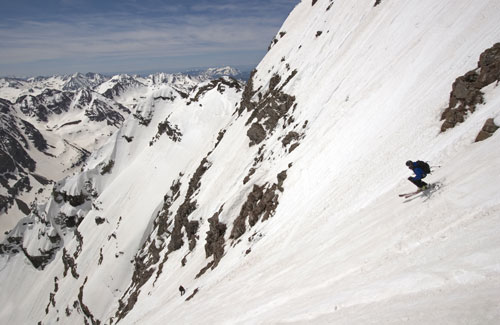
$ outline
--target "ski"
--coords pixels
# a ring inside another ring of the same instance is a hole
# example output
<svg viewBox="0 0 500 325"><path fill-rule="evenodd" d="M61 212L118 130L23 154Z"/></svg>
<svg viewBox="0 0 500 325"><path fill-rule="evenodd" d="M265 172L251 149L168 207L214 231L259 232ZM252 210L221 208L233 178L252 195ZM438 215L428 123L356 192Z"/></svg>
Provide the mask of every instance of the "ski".
<svg viewBox="0 0 500 325"><path fill-rule="evenodd" d="M428 184L428 187L425 189L419 189L413 192L407 193L399 194L399 198L400 197L408 198L423 192L425 192L435 188L436 186L436 184Z"/></svg>
<svg viewBox="0 0 500 325"><path fill-rule="evenodd" d="M419 193L423 192L423 190L419 190L421 189L418 190L413 192L407 193L399 194L399 198L400 197L408 198Z"/></svg>

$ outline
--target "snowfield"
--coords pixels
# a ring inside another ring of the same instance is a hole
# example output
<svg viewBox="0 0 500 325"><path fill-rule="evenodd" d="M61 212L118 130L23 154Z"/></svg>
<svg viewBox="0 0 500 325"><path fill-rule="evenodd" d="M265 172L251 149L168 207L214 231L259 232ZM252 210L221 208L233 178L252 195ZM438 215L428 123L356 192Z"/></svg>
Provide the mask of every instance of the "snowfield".
<svg viewBox="0 0 500 325"><path fill-rule="evenodd" d="M121 127L87 161L82 171L56 182L52 197L11 231L0 256L0 323L81 324L496 324L500 318L500 205L500 131L480 142L474 141L488 119L500 126L500 77L481 89L483 100L456 125L442 133L442 114L449 105L451 95L460 97L456 79L473 70L483 77L487 69L477 67L481 55L500 41L500 3L496 1L380 1L317 1L301 1L285 22L245 88L230 78L199 82L187 93L168 85L147 89ZM435 185L432 189L406 199L397 196L414 190L406 160L428 160L434 171L424 180ZM500 52L493 52L490 69L500 69ZM32 258L41 254L49 259L36 269ZM132 104L131 97L122 94L122 102ZM187 288L181 297L178 287Z"/></svg>

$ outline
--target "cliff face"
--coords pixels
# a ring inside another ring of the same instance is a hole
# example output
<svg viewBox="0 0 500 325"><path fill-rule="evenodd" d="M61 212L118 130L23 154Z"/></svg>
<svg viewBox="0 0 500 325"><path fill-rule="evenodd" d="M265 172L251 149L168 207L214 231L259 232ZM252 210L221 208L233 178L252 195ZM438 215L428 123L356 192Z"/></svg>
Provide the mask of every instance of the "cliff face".
<svg viewBox="0 0 500 325"><path fill-rule="evenodd" d="M500 225L500 200L497 194L500 157L498 132L480 142L474 142L486 121L500 126L500 89L495 81L481 86L482 99L465 121L442 133L440 117L448 105L455 80L473 69L500 37L497 25L500 12L498 1L481 1L472 8L464 1L402 1L348 2L319 0L301 2L289 16L245 86L229 78L208 81L181 92L170 88L153 91L136 103L135 110L105 145L91 155L83 171L56 183L52 198L12 231L2 247L0 280L9 285L0 301L8 312L16 306L31 306L28 313L10 312L0 315L6 323L28 318L34 322L141 323L340 323L432 323L455 322L487 323L500 316L495 300L500 289L500 243L496 231ZM406 160L429 160L434 172L425 179L434 184L432 189L405 201L396 194L412 191ZM186 289L186 295L180 296L179 286ZM31 286L37 291L26 295Z"/></svg>

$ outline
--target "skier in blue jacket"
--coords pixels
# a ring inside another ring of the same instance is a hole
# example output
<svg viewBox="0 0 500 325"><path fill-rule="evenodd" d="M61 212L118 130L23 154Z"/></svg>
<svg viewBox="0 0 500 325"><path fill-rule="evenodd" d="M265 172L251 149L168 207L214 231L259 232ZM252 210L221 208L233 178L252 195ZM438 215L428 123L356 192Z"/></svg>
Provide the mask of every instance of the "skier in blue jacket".
<svg viewBox="0 0 500 325"><path fill-rule="evenodd" d="M415 176L414 177L410 177L407 179L419 188L419 189L424 190L428 188L428 184L421 180L427 176L425 172L416 162L413 162L410 160L406 162L406 166L414 172Z"/></svg>

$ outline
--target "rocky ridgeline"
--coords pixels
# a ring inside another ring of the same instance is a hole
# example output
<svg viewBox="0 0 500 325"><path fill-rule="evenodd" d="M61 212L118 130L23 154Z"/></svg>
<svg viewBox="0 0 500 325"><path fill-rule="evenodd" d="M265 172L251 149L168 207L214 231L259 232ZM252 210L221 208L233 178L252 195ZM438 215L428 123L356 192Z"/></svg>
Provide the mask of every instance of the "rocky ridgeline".
<svg viewBox="0 0 500 325"><path fill-rule="evenodd" d="M172 253L179 250L187 244L187 252L180 262L183 267L188 263L188 255L192 253L198 242L202 241L207 265L201 268L195 278L200 278L208 271L216 268L229 249L236 247L241 241L243 235L248 233L260 221L264 222L273 216L279 204L279 198L285 190L284 183L287 177L287 169L280 172L275 179L263 184L253 184L241 205L239 215L231 217L231 225L221 221L225 204L221 202L219 209L213 212L211 217L207 219L209 227L205 235L199 233L200 222L192 217L198 208L197 196L204 176L210 169L212 165L211 157L223 140L227 130L221 130L213 148L201 161L188 180L186 172L180 173L178 178L171 183L169 191L164 195L163 207L156 216L151 234L134 259L134 272L129 286L119 301L119 308L110 323L119 322L133 309L138 300L143 286L150 281L156 283ZM250 126L247 134L251 145L260 144L260 148L255 157L248 157L254 162L248 176L243 180L243 184L251 183L251 176L266 162L276 158L272 149L275 144L270 144L266 148L266 142L273 134L278 133L280 140L277 144L292 151L303 137L306 123L302 126L294 121L293 110L297 105L294 97L285 93L283 89L298 72L294 69L283 81L279 75L274 75L266 92L253 91L253 73L243 92L236 119L247 118L246 126ZM207 92L215 88L222 94L227 86L240 90L240 85L234 80L224 78L212 81L193 90L187 104L195 103ZM167 119L160 124L156 139L164 133L170 134L171 140L176 142L176 129ZM263 235L257 233L249 237L250 243ZM183 194L181 187L187 181L187 188ZM196 288L187 301L200 291ZM250 253L251 249L247 249L246 254ZM260 131L255 134L257 127Z"/></svg>

